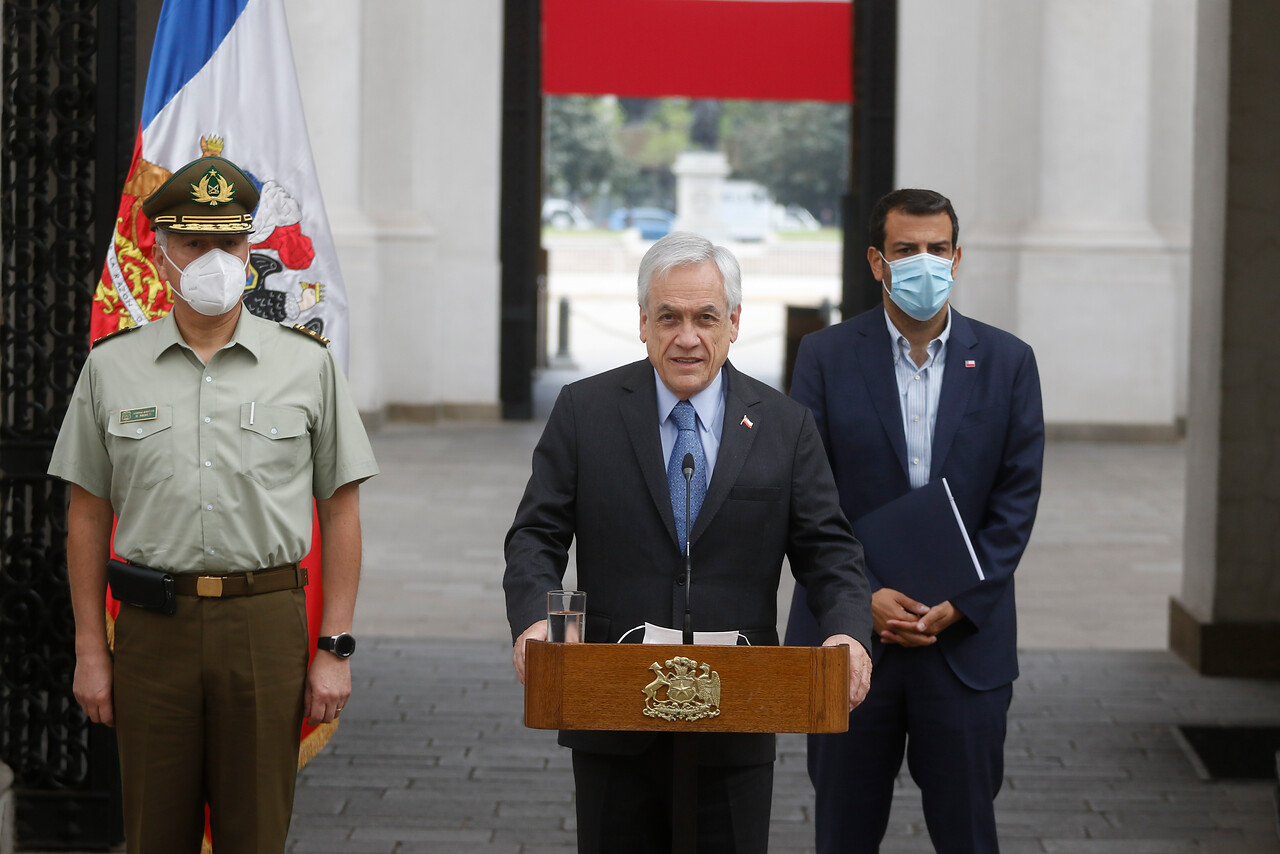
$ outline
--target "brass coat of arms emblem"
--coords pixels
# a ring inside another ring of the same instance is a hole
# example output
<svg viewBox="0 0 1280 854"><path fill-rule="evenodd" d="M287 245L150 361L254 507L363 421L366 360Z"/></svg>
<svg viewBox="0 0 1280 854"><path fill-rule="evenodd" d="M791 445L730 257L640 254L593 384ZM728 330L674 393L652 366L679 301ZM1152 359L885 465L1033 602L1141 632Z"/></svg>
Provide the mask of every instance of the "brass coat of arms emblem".
<svg viewBox="0 0 1280 854"><path fill-rule="evenodd" d="M220 203L231 202L235 196L234 184L230 182L219 172L215 168L211 168L201 179L198 184L191 184L191 198L193 202L210 205L215 207Z"/></svg>
<svg viewBox="0 0 1280 854"><path fill-rule="evenodd" d="M694 721L720 715L721 677L706 664L682 656L665 661L665 669L656 661L649 668L656 677L642 689L645 696L644 715L670 721Z"/></svg>

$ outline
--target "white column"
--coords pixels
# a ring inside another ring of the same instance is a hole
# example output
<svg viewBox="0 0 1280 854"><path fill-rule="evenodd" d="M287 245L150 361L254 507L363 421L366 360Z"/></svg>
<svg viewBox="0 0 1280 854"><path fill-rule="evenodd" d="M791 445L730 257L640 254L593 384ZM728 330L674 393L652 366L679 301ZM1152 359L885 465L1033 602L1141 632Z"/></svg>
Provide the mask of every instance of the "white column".
<svg viewBox="0 0 1280 854"><path fill-rule="evenodd" d="M960 221L960 242L965 252L952 301L961 312L1016 333L1019 238L1027 220L1034 215L1038 183L1042 0L915 0L899 5L899 20L895 186L934 189L952 200Z"/></svg>
<svg viewBox="0 0 1280 854"><path fill-rule="evenodd" d="M679 229L697 233L716 243L721 243L727 238L722 209L723 184L730 171L726 154L719 151L698 151L679 154L672 168L676 184L676 209Z"/></svg>
<svg viewBox="0 0 1280 854"><path fill-rule="evenodd" d="M342 0L287 0L286 8L295 63L314 159L348 297L350 346L348 374L355 403L364 413L380 413L386 400L381 378L377 325L380 308L380 273L374 248L373 225L363 211L361 194L363 133L361 129L362 79L361 4Z"/></svg>
<svg viewBox="0 0 1280 854"><path fill-rule="evenodd" d="M420 158L415 117L429 96L430 81L422 79L420 57L427 14L424 5L410 0L382 0L376 3L362 3L362 26L357 32L368 60L362 68L360 125L365 138L361 171L366 212L374 226L376 255L382 278L380 306L376 324L381 376L388 413L393 417L406 406L416 411L439 404L439 390L431 383L436 355L434 296L439 283L434 230L423 199L415 190L417 175L438 165Z"/></svg>
<svg viewBox="0 0 1280 854"><path fill-rule="evenodd" d="M1280 264L1280 219L1273 202L1280 187L1273 156L1280 139L1280 109L1270 87L1280 71L1272 36L1280 25L1280 6L1248 0L1200 4L1198 36L1191 360L1184 574L1181 595L1170 604L1171 647L1206 675L1280 675L1280 536L1275 525L1280 507L1280 388L1274 367L1280 356L1275 330L1280 304L1272 273Z"/></svg>
<svg viewBox="0 0 1280 854"><path fill-rule="evenodd" d="M412 0L383 0L364 4L362 38L367 59L362 80L363 188L366 209L375 226L382 285L377 330L381 348L381 369L389 415L432 419L441 415L496 416L498 387L498 222L502 32L502 8L499 0L478 0L457 4L425 4Z"/></svg>
<svg viewBox="0 0 1280 854"><path fill-rule="evenodd" d="M1109 435L1171 435L1185 409L1189 200L1194 0L914 0L900 4L895 186L933 188L952 198L960 219L960 242L965 251L953 299L959 310L1023 336L1036 348L1042 374L1048 423L1069 432Z"/></svg>
<svg viewBox="0 0 1280 854"><path fill-rule="evenodd" d="M1138 432L1172 432L1177 411L1176 349L1177 293L1172 260L1149 215L1149 190L1150 132L1153 6L1150 0L1045 0L1043 9L1039 186L1037 213L1022 238L1018 296L1018 329L1037 350L1044 390L1046 420L1051 424L1091 426L1102 424L1131 428Z"/></svg>
<svg viewBox="0 0 1280 854"><path fill-rule="evenodd" d="M501 134L503 10L502 0L468 0L464 3L414 3L426 9L415 37L416 72L420 81L416 103L397 97L392 108L412 110L412 135L408 143L419 168L410 176L414 204L423 210L435 233L437 265L430 290L433 348L429 364L431 387L444 417L498 417L500 267L499 262L499 208L501 173ZM417 294L419 283L409 281L405 299Z"/></svg>

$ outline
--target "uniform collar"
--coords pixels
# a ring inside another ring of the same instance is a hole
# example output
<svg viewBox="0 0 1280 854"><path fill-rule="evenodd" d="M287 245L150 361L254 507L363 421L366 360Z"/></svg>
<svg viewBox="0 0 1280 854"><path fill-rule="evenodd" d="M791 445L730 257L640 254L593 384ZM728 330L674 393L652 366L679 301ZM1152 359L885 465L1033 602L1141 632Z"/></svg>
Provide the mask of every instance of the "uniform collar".
<svg viewBox="0 0 1280 854"><path fill-rule="evenodd" d="M240 317L230 340L223 350L238 346L242 347L257 361L261 350L261 323L265 322L253 315L242 304ZM190 346L182 337L172 313L151 323L157 327L156 341L153 351L153 361L158 360L161 355L173 346L177 346L190 350Z"/></svg>

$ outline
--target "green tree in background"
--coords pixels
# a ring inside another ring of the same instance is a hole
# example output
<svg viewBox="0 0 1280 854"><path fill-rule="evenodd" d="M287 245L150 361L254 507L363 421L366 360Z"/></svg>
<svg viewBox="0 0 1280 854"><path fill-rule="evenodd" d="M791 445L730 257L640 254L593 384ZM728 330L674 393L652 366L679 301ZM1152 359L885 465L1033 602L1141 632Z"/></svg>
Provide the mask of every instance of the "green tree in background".
<svg viewBox="0 0 1280 854"><path fill-rule="evenodd" d="M849 113L847 105L812 102L781 102L725 101L721 114L721 141L734 172L733 177L754 180L768 188L779 204L800 204L825 221L830 221L840 209L840 199L848 184Z"/></svg>
<svg viewBox="0 0 1280 854"><path fill-rule="evenodd" d="M645 108L637 110L633 108L627 111L627 122L621 131L623 152L642 169L670 168L679 153L690 148L690 131L694 122L688 98L666 98L641 101ZM634 105L635 101L627 101L628 106Z"/></svg>
<svg viewBox="0 0 1280 854"><path fill-rule="evenodd" d="M544 182L546 195L567 197L605 212L617 206L652 206L674 209L674 179L670 170L678 154L693 148L694 111L688 98L640 99L571 96L546 98L544 110ZM800 204L826 222L835 222L848 181L848 105L807 102L722 101L719 112L719 144L728 156L734 178L754 180L766 187L780 204Z"/></svg>
<svg viewBox="0 0 1280 854"><path fill-rule="evenodd" d="M636 166L636 171L626 180L616 184L625 206L650 206L674 210L675 200L674 177L670 169L680 153L689 149L693 116L688 98L667 98L663 99L625 99L622 103L626 116L626 123L620 130L620 144L624 157Z"/></svg>
<svg viewBox="0 0 1280 854"><path fill-rule="evenodd" d="M635 171L635 166L623 156L619 142L619 131L623 123L623 114L614 97L548 97L544 104L544 187L546 195L568 197L578 201L609 193L619 184L627 183Z"/></svg>

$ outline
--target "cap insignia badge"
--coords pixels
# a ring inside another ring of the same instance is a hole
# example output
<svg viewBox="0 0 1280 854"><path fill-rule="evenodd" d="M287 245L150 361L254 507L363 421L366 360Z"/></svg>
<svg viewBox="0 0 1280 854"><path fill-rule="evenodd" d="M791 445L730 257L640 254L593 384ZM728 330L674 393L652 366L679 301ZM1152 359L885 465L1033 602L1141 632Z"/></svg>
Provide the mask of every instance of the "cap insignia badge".
<svg viewBox="0 0 1280 854"><path fill-rule="evenodd" d="M234 184L230 182L215 168L211 168L202 177L198 184L191 184L191 201L201 204L206 204L212 207L234 200L235 194Z"/></svg>
<svg viewBox="0 0 1280 854"><path fill-rule="evenodd" d="M642 689L645 696L644 715L670 721L694 721L720 715L721 680L718 673L711 670L710 666L682 656L665 661L665 669L656 661L647 668L655 674L654 680Z"/></svg>

